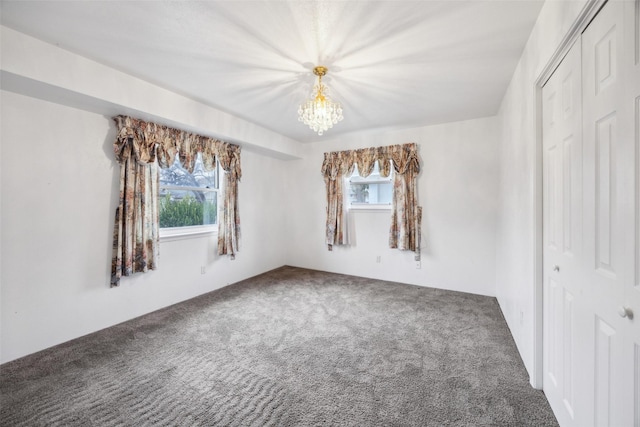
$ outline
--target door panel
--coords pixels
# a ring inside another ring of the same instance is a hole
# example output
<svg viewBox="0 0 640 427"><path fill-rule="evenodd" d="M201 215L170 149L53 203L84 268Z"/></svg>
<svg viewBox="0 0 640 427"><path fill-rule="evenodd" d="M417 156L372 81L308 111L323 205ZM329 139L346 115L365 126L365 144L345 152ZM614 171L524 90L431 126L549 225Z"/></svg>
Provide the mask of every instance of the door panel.
<svg viewBox="0 0 640 427"><path fill-rule="evenodd" d="M578 425L574 415L577 394L582 388L578 381L579 363L575 337L584 335L585 324L578 319L580 311L580 290L579 267L582 233L581 227L582 186L581 87L580 41L578 40L543 89L543 183L544 227L543 244L545 249L543 262L544 274L544 343L546 350L544 360L544 388L554 411L563 425Z"/></svg>
<svg viewBox="0 0 640 427"><path fill-rule="evenodd" d="M636 231L635 236L635 279L632 286L627 288L624 304L633 311L636 316L632 319L626 319L626 329L629 343L624 356L625 363L632 367L626 385L633 408L633 423L634 427L640 427L640 0L636 0L633 8L628 4L624 13L625 19L625 40L632 40L629 44L625 69L627 73L625 80L625 93L626 99L625 104L631 107L630 115L632 119L623 127L623 131L627 138L634 141L633 146L635 153L634 160L635 181L633 186L635 195L635 203L632 222L634 221Z"/></svg>
<svg viewBox="0 0 640 427"><path fill-rule="evenodd" d="M640 0L630 1L609 1L592 21L543 88L543 176L544 376L543 387L561 426L640 426L640 28Z"/></svg>
<svg viewBox="0 0 640 427"><path fill-rule="evenodd" d="M563 253L568 256L573 256L573 217L573 199L572 195L574 183L572 177L575 162L581 160L574 155L574 135L568 135L563 142L563 172L562 176L564 177L563 186L563 223L562 227L563 231ZM567 92L567 96L571 96L571 92Z"/></svg>
<svg viewBox="0 0 640 427"><path fill-rule="evenodd" d="M640 339L640 325L625 310L640 312L640 299L637 285L638 257L638 188L637 100L640 95L638 82L640 74L637 64L637 33L638 1L609 1L582 35L584 181L595 185L584 185L584 245L586 293L591 303L595 337L592 348L595 401L593 407L595 424L599 426L640 426L640 420L636 409L638 400L638 367L636 357L636 346ZM589 355L589 340L585 352Z"/></svg>
<svg viewBox="0 0 640 427"><path fill-rule="evenodd" d="M612 218L616 218L616 177L615 152L617 139L616 128L616 113L612 113L597 121L595 125L595 179L595 213L596 217L594 223L595 229L591 231L595 234L595 268L598 273L611 279L616 279L612 249L616 242L614 242L615 237L612 233Z"/></svg>
<svg viewBox="0 0 640 427"><path fill-rule="evenodd" d="M563 334L564 338L563 347L563 385L563 403L567 412L572 420L574 417L574 384L575 380L574 376L575 370L574 363L575 357L574 350L575 342L574 344L575 334L574 321L576 314L574 308L574 295L565 288L564 290L563 311L563 325L564 329Z"/></svg>
<svg viewBox="0 0 640 427"><path fill-rule="evenodd" d="M614 340L616 340L616 331L606 322L596 316L595 335L595 370L594 374L595 380L595 419L596 425L604 427L612 425L611 415L611 404L612 372L613 368L611 359L614 346Z"/></svg>
<svg viewBox="0 0 640 427"><path fill-rule="evenodd" d="M634 351L633 370L634 374L633 376L634 386L633 384L634 390L634 423L633 425L637 427L640 426L640 341L637 336L634 345Z"/></svg>
<svg viewBox="0 0 640 427"><path fill-rule="evenodd" d="M640 190L640 97L637 97L635 104L635 114L636 132L635 137L636 163L635 167L637 180L636 181L636 211L635 209L636 216L635 220L636 226L636 269L635 286L636 294L640 294L640 194L639 196ZM636 74L640 74L640 65L637 61L635 68L636 70ZM638 15L640 15L640 1L638 1L637 4ZM640 25L640 16L639 16L637 21ZM636 44L640 45L640 40L638 40ZM638 34L640 34L640 27L639 25Z"/></svg>

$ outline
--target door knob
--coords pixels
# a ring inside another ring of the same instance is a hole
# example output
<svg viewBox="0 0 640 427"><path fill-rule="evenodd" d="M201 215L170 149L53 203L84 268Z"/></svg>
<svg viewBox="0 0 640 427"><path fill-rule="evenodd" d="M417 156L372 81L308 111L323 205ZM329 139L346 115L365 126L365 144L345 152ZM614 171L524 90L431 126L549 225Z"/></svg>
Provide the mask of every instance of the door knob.
<svg viewBox="0 0 640 427"><path fill-rule="evenodd" d="M618 309L618 314L622 317L624 318L633 319L633 311L631 308L622 306Z"/></svg>
<svg viewBox="0 0 640 427"><path fill-rule="evenodd" d="M555 265L553 269L553 271L558 272L560 271L560 267L557 265Z"/></svg>

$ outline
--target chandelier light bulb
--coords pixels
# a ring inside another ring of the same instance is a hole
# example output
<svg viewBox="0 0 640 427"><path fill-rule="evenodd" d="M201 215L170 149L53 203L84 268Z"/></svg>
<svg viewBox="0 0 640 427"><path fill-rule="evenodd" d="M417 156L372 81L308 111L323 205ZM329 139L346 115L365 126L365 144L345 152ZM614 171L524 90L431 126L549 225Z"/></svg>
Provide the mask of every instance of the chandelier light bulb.
<svg viewBox="0 0 640 427"><path fill-rule="evenodd" d="M322 136L324 132L343 119L343 110L341 104L331 100L326 94L328 90L327 86L322 83L322 77L327 73L328 69L322 66L318 66L314 68L314 74L318 76L318 83L314 86L311 98L299 106L298 113L298 121L302 122L319 135Z"/></svg>

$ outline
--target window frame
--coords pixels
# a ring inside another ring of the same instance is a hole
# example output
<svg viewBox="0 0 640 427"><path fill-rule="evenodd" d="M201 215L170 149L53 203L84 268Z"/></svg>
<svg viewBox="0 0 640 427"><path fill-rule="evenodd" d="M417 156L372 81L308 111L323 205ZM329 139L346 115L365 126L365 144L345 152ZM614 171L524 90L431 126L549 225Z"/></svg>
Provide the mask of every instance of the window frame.
<svg viewBox="0 0 640 427"><path fill-rule="evenodd" d="M160 184L160 178L158 184L158 203L160 203L160 190L163 189L186 191L198 191L210 193L212 192L216 194L216 204L217 208L215 224L209 224L174 227L161 227L158 223L160 241L169 241L193 238L216 236L218 233L218 226L221 188L222 188L225 174L223 173L218 160L216 160L215 172L216 174L217 188L187 186L167 185ZM179 162L179 156L176 157Z"/></svg>
<svg viewBox="0 0 640 427"><path fill-rule="evenodd" d="M353 175L349 176L345 176L345 185L348 190L347 201L347 210L360 211L390 211L392 208L393 201L386 203L353 203L350 199L350 193ZM360 176L358 170L357 181L353 182L355 184L373 184L390 183L392 186L392 201L393 199L393 182L395 171L392 167L391 169L389 177L383 177L379 175L372 179L373 173L365 178ZM379 168L377 161L375 168ZM357 169L357 165L353 172L355 173Z"/></svg>

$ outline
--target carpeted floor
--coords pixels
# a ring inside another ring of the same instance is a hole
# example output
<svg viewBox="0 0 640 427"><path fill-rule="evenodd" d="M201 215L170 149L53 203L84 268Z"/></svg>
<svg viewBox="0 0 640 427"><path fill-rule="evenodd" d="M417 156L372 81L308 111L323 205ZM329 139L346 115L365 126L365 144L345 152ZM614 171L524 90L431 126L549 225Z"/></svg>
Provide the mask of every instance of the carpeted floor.
<svg viewBox="0 0 640 427"><path fill-rule="evenodd" d="M1 366L0 371L0 425L5 426L392 426L553 426L558 425L542 392L533 390L495 298L487 297L288 267L284 267Z"/></svg>

